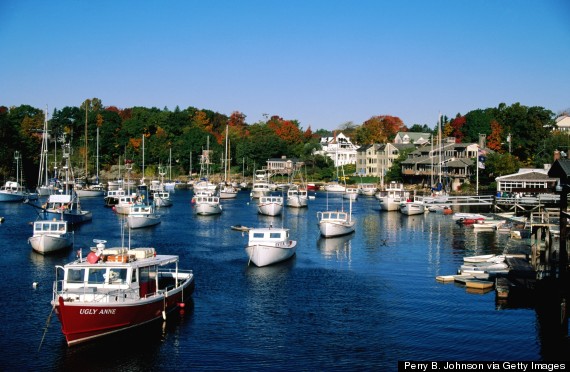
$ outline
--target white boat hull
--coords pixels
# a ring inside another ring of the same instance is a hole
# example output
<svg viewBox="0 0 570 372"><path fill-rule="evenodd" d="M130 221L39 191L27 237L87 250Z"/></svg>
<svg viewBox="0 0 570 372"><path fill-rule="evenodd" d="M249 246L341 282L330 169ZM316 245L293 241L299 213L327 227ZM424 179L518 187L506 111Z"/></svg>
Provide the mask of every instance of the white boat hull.
<svg viewBox="0 0 570 372"><path fill-rule="evenodd" d="M396 211L400 209L401 199L400 197L395 198L389 197L381 197L379 199L381 210L388 211Z"/></svg>
<svg viewBox="0 0 570 372"><path fill-rule="evenodd" d="M282 204L272 203L265 203L267 204L262 204L258 205L258 212L261 214L271 216L276 216L281 214L283 208Z"/></svg>
<svg viewBox="0 0 570 372"><path fill-rule="evenodd" d="M41 234L43 235L33 236L29 238L29 242L33 249L37 252L43 254L49 253L71 247L73 244L73 242L71 234L65 234L61 235L57 234Z"/></svg>
<svg viewBox="0 0 570 372"><path fill-rule="evenodd" d="M266 266L287 260L295 254L296 248L296 241L290 241L289 245L280 247L261 245L248 245L245 249L250 261L259 267Z"/></svg>
<svg viewBox="0 0 570 372"><path fill-rule="evenodd" d="M219 204L197 203L195 206L195 213L199 215L210 215L221 214L222 212L222 208Z"/></svg>
<svg viewBox="0 0 570 372"><path fill-rule="evenodd" d="M413 215L424 214L425 212L425 205L421 203L413 202L406 202L400 204L400 211L405 215Z"/></svg>
<svg viewBox="0 0 570 372"><path fill-rule="evenodd" d="M105 195L105 194L104 190L98 190L80 189L75 190L77 196L82 197L101 197Z"/></svg>
<svg viewBox="0 0 570 372"><path fill-rule="evenodd" d="M156 225L161 222L160 216L154 215L149 216L145 216L127 215L127 223L129 228L134 229L148 227Z"/></svg>
<svg viewBox="0 0 570 372"><path fill-rule="evenodd" d="M322 221L318 223L321 235L325 237L332 237L346 235L351 233L355 231L355 221L342 222L340 221Z"/></svg>
<svg viewBox="0 0 570 372"><path fill-rule="evenodd" d="M287 206L291 207L300 208L307 207L308 205L308 198L305 196L291 196L293 197L288 197L287 202Z"/></svg>

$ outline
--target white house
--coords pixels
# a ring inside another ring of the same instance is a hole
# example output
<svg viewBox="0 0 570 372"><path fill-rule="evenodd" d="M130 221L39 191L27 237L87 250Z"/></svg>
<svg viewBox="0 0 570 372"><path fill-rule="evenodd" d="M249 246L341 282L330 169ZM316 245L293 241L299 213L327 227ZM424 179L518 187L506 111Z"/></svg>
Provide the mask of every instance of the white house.
<svg viewBox="0 0 570 372"><path fill-rule="evenodd" d="M556 119L556 123L558 130L566 132L569 132L570 130L570 116L566 115L562 115L557 118Z"/></svg>
<svg viewBox="0 0 570 372"><path fill-rule="evenodd" d="M335 167L342 166L348 164L356 164L357 147L351 142L349 138L340 133L337 136L336 131L334 137L322 137L320 142L322 149L321 151L316 151L315 154L326 156L333 160Z"/></svg>

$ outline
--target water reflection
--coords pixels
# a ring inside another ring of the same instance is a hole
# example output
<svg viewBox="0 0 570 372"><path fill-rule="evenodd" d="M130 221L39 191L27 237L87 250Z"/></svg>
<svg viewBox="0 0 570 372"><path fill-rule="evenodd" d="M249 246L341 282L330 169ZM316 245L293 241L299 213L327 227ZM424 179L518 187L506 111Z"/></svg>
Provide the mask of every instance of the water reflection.
<svg viewBox="0 0 570 372"><path fill-rule="evenodd" d="M351 241L356 234L352 233L351 234L338 237L325 238L321 237L317 240L317 246L319 250L324 257L328 259L335 259L338 261L351 261Z"/></svg>

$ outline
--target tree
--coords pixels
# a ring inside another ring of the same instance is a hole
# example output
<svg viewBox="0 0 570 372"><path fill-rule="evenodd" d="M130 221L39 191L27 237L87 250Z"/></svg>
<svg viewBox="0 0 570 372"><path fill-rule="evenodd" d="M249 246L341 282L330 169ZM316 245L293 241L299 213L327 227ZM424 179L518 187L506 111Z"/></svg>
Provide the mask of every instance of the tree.
<svg viewBox="0 0 570 372"><path fill-rule="evenodd" d="M492 120L491 125L491 133L487 137L487 141L486 147L498 152L503 149L502 139L503 131L502 127L496 120Z"/></svg>
<svg viewBox="0 0 570 372"><path fill-rule="evenodd" d="M391 116L374 116L363 123L361 127L356 130L356 142L361 145L391 142L399 131L407 131L407 129L400 118Z"/></svg>

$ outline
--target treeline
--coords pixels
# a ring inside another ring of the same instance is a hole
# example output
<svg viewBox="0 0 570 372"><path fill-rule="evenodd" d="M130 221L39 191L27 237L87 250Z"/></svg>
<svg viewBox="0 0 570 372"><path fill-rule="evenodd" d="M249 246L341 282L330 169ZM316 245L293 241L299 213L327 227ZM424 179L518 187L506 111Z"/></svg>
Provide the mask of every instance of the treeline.
<svg viewBox="0 0 570 372"><path fill-rule="evenodd" d="M267 117L265 121L247 124L245 115L236 111L229 116L208 110L193 107L169 109L138 107L120 109L114 106L104 106L99 98L84 100L80 106L55 109L48 115L49 145L51 160L56 143L60 154L62 142L70 142L73 148L72 159L74 167L83 168L86 154L90 173L95 174L95 156L97 151L96 134L99 128L99 163L102 170L118 164L119 158L133 160L136 165L142 165L142 138L145 137L145 166L151 170L160 164L168 165L171 153L173 177L200 171L199 158L208 143L212 152L213 172L220 171L226 142L226 125L228 136L228 156L231 160L232 172L249 175L266 164L266 159L284 156L306 161L312 180L325 180L333 176L332 163L325 158L313 155L313 151L320 148L319 141L321 136L332 136L331 132L321 129L313 132L310 127L303 129L298 121L284 119L278 116ZM453 119L442 116L443 135L456 137L460 142L477 142L480 133L486 134L488 147L500 154L510 153L514 162L530 166L540 166L550 159L555 148L561 149L563 145L568 146L568 138L556 133L554 113L541 107L528 107L518 104L508 106L501 104L497 107L472 111L464 115L457 114ZM28 105L8 108L0 105L0 172L3 181L15 176L14 150L22 154L24 178L29 186L36 184L45 111ZM345 123L337 128L359 145L391 142L398 131L436 132L438 124L414 124L408 128L398 117L385 115L372 117L360 125ZM509 133L511 142L506 142Z"/></svg>

